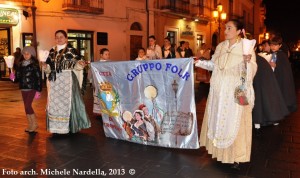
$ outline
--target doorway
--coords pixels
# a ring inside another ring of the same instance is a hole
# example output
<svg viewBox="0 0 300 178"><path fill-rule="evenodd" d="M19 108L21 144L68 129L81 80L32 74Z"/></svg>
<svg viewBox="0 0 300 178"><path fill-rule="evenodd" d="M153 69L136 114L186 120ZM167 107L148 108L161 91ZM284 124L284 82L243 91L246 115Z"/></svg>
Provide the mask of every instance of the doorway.
<svg viewBox="0 0 300 178"><path fill-rule="evenodd" d="M94 61L94 55L93 50L94 52L93 45L93 32L89 31L68 30L68 41L73 47L77 49L81 56L82 56L84 60L92 62Z"/></svg>
<svg viewBox="0 0 300 178"><path fill-rule="evenodd" d="M1 28L0 26L0 79L4 78L9 76L9 71L6 64L5 63L4 56L13 55L11 51L10 36L10 28Z"/></svg>
<svg viewBox="0 0 300 178"><path fill-rule="evenodd" d="M218 35L221 35L216 32L212 35L212 46L211 53L213 54L216 49L216 45L217 46L219 41L218 40Z"/></svg>
<svg viewBox="0 0 300 178"><path fill-rule="evenodd" d="M173 48L174 47L176 46L176 40L177 42L176 37L176 31L167 31L167 36L170 40L170 42Z"/></svg>
<svg viewBox="0 0 300 178"><path fill-rule="evenodd" d="M138 54L138 49L142 47L142 40L143 36L134 35L130 35L130 60L135 60L137 58Z"/></svg>

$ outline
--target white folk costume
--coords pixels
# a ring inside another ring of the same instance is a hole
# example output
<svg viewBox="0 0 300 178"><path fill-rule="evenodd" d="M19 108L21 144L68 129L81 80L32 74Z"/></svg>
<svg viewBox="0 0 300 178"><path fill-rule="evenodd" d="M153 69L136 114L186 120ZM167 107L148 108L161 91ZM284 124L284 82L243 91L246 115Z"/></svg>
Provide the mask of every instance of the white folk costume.
<svg viewBox="0 0 300 178"><path fill-rule="evenodd" d="M142 57L138 56L135 60L147 60L147 56L145 55Z"/></svg>
<svg viewBox="0 0 300 178"><path fill-rule="evenodd" d="M157 59L161 59L162 57L162 50L160 46L156 44L154 46L150 46L147 48L146 55L150 60Z"/></svg>
<svg viewBox="0 0 300 178"><path fill-rule="evenodd" d="M254 93L252 83L257 69L256 58L253 50L251 60L247 65L243 58L243 51L241 39L234 44L230 48L228 39L218 45L214 54L211 60L198 61L195 66L214 71L213 72L210 82L210 89L200 135L200 146L205 146L209 154L212 154L212 157L223 163L246 162L250 161L252 132L252 111L254 104ZM235 89L242 84L242 79L244 79L244 85L246 89L245 94L249 104L247 105L240 105L235 102Z"/></svg>
<svg viewBox="0 0 300 178"><path fill-rule="evenodd" d="M86 112L85 107L82 96L81 97L80 86L82 85L83 67L77 62L80 60L80 56L77 53L76 49L69 44L55 46L51 49L48 57L46 62L47 66L46 72L48 76L48 93L47 116L47 130L52 133L65 134L70 133L75 133L79 131L84 128L89 128L91 124Z"/></svg>

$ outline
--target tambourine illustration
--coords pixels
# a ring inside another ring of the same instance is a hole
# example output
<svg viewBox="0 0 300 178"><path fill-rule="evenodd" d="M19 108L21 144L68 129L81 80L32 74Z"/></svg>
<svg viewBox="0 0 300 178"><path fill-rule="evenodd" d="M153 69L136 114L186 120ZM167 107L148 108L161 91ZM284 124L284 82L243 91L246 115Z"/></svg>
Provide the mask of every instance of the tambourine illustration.
<svg viewBox="0 0 300 178"><path fill-rule="evenodd" d="M155 99L156 98L158 93L157 92L156 86L155 88L153 85L148 85L150 86L147 86L144 90L145 97L151 100Z"/></svg>
<svg viewBox="0 0 300 178"><path fill-rule="evenodd" d="M132 119L133 116L131 112L129 111L125 111L124 113L123 111L122 118L123 118L125 122L130 123Z"/></svg>

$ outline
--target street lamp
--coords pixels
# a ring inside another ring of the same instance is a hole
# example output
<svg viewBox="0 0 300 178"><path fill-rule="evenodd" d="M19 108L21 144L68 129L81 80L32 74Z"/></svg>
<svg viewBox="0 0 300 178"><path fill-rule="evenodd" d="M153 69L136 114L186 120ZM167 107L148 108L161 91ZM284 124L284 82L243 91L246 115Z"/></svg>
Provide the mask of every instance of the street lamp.
<svg viewBox="0 0 300 178"><path fill-rule="evenodd" d="M35 49L37 52L37 42L36 27L36 13L37 7L35 5L35 0L32 0L31 8L33 21L33 40L32 38L33 43L32 45ZM51 1L49 0L41 0L47 3Z"/></svg>
<svg viewBox="0 0 300 178"><path fill-rule="evenodd" d="M33 24L33 40L32 38L33 42L33 46L37 52L37 44L36 29L36 11L37 7L35 5L35 0L32 0L32 4L31 8L32 12Z"/></svg>
<svg viewBox="0 0 300 178"><path fill-rule="evenodd" d="M267 31L264 35L264 37L267 41L268 40L270 36L268 32Z"/></svg>
<svg viewBox="0 0 300 178"><path fill-rule="evenodd" d="M172 88L175 94L175 98L176 110L177 112L177 94L178 88L178 84L175 79L174 82L170 85L172 85Z"/></svg>
<svg viewBox="0 0 300 178"><path fill-rule="evenodd" d="M216 22L218 22L218 27L219 39L219 43L220 41L221 25L221 24L225 19L226 21L226 14L227 13L223 12L223 7L221 3L220 2L217 6L217 9L213 11L213 17L214 17Z"/></svg>

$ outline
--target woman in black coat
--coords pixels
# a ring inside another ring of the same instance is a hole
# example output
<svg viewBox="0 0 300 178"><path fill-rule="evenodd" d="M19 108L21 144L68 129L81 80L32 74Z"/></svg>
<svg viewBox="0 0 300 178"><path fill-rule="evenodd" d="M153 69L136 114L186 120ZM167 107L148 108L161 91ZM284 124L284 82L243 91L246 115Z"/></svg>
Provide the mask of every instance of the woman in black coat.
<svg viewBox="0 0 300 178"><path fill-rule="evenodd" d="M258 69L253 81L253 85L255 94L255 102L252 115L253 115L253 122L256 129L259 129L261 124L262 126L271 124L276 123L281 120L287 115L289 114L285 101L281 93L281 91L272 69L270 65L267 60L257 54L256 59Z"/></svg>
<svg viewBox="0 0 300 178"><path fill-rule="evenodd" d="M22 54L17 73L17 78L19 81L19 87L21 90L23 100L25 108L25 112L27 117L28 122L28 126L25 130L25 132L35 132L38 127L35 114L33 109L32 107L32 103L34 98L40 97L40 93L42 89L42 78L41 71L39 65L39 63L36 58L36 54L35 50L32 46L28 46L23 48Z"/></svg>

